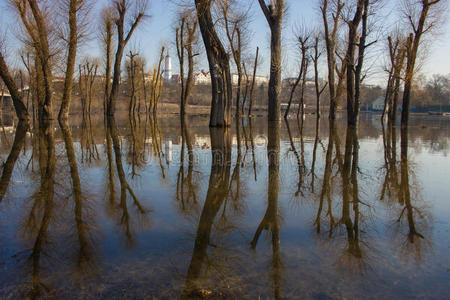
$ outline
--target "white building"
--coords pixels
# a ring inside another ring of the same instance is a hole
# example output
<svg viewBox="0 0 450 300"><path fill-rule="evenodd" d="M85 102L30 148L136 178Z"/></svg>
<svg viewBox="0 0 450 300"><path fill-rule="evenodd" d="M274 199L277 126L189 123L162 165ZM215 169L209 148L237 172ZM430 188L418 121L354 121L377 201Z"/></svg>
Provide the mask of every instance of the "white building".
<svg viewBox="0 0 450 300"><path fill-rule="evenodd" d="M264 76L255 76L255 85L257 86L264 85L268 85L269 81L269 78ZM232 83L233 85L237 85L238 83L238 74L232 74ZM251 82L253 77L252 75L250 76L249 77L249 81ZM242 81L243 84L245 80L245 76L243 76Z"/></svg>
<svg viewBox="0 0 450 300"><path fill-rule="evenodd" d="M372 109L375 111L380 111L384 110L385 98L384 96L381 96L375 100L372 104Z"/></svg>
<svg viewBox="0 0 450 300"><path fill-rule="evenodd" d="M166 81L170 81L172 78L172 67L171 58L169 54L167 54L165 58L165 68L163 72L163 77Z"/></svg>
<svg viewBox="0 0 450 300"><path fill-rule="evenodd" d="M206 71L207 70L203 70L199 73L194 74L194 84L197 85L204 85L211 84L211 77L210 72Z"/></svg>

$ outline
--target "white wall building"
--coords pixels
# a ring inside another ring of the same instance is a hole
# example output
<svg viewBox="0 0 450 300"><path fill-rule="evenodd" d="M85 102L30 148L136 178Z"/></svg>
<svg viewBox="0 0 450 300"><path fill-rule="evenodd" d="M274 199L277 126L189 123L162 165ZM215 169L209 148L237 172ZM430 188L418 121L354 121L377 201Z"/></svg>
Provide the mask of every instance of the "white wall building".
<svg viewBox="0 0 450 300"><path fill-rule="evenodd" d="M385 97L383 96L381 96L375 100L372 104L372 109L375 111L380 111L384 110Z"/></svg>
<svg viewBox="0 0 450 300"><path fill-rule="evenodd" d="M269 81L269 78L264 76L255 76L255 85L257 86L264 85L268 85ZM232 74L232 83L233 85L237 85L238 83L238 74ZM251 82L253 77L251 74L249 77L249 81ZM242 79L244 81L241 83L244 83L245 79L245 77L244 75Z"/></svg>
<svg viewBox="0 0 450 300"><path fill-rule="evenodd" d="M167 54L165 58L165 68L163 72L163 77L166 81L170 81L172 78L172 65L171 58L169 54Z"/></svg>
<svg viewBox="0 0 450 300"><path fill-rule="evenodd" d="M211 77L210 72L206 71L207 70L203 70L199 73L194 74L194 84L197 85L204 85L211 84Z"/></svg>

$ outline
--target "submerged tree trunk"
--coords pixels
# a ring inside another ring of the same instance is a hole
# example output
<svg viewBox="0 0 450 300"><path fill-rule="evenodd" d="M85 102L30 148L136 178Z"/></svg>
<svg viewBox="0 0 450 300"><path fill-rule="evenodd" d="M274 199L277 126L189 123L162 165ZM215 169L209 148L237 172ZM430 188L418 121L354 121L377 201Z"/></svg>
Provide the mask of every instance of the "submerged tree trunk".
<svg viewBox="0 0 450 300"><path fill-rule="evenodd" d="M403 97L402 117L401 122L401 127L407 127L409 122L409 114L410 102L411 90L413 83L415 68L416 61L421 39L423 34L431 28L426 23L429 13L430 8L440 2L440 0L422 0L421 2L422 8L418 22L418 24L414 24L410 16L410 21L413 28L414 33L411 33L408 39L407 44L407 50L406 54L407 60L407 64L405 74L405 81Z"/></svg>
<svg viewBox="0 0 450 300"><path fill-rule="evenodd" d="M69 31L68 52L66 69L62 102L61 105L58 118L61 120L68 118L71 100L73 85L73 79L75 68L75 64L77 49L78 41L77 18L77 11L82 2L83 1L70 0L69 7Z"/></svg>
<svg viewBox="0 0 450 300"><path fill-rule="evenodd" d="M252 81L250 89L249 103L248 112L248 117L251 117L252 113L253 101L253 93L255 84L256 74L258 62L259 51L259 47L257 47L256 52L256 54L254 64L253 74Z"/></svg>
<svg viewBox="0 0 450 300"><path fill-rule="evenodd" d="M332 121L336 118L337 98L338 100L337 94L335 78L336 60L336 45L339 22L341 14L344 4L341 0L338 0L336 5L337 9L333 16L334 23L330 33L328 22L328 0L323 0L322 8L320 8L322 15L323 22L325 34L325 39L327 55L328 79L329 90L330 98L330 108L329 117Z"/></svg>
<svg viewBox="0 0 450 300"><path fill-rule="evenodd" d="M281 72L282 68L281 63L282 48L281 44L282 28L282 24L284 15L285 1L281 0L271 1L269 8L263 0L258 0L261 8L269 25L271 33L271 49L270 72L270 76L268 94L268 121L279 121L281 117L281 108L280 110L281 98L280 100L282 83L281 78Z"/></svg>
<svg viewBox="0 0 450 300"><path fill-rule="evenodd" d="M2 53L0 52L0 76L3 81L8 89L10 93L17 116L19 120L29 121L29 115L25 104L24 104L22 95L19 91L17 87L13 78L9 72L9 70ZM1 104L3 104L3 100L2 102Z"/></svg>
<svg viewBox="0 0 450 300"><path fill-rule="evenodd" d="M211 14L211 2L208 0L195 0L197 15L200 29L203 39L208 60L211 78L212 96L211 102L210 127L218 127L231 126L232 92L232 88L229 61L229 57L225 50L221 41L215 30Z"/></svg>

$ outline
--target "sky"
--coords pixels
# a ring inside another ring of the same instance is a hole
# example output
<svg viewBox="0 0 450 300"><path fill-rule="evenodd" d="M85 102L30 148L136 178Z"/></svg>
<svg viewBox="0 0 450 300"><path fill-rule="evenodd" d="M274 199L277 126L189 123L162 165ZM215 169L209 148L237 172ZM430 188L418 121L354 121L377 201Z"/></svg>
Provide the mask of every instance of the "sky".
<svg viewBox="0 0 450 300"><path fill-rule="evenodd" d="M173 58L173 73L177 73L178 65L176 61L176 53L174 45L174 26L177 8L172 0L150 0L150 5L147 13L150 17L140 27L131 40L129 46L139 51L146 59L149 66L153 65L158 59L160 51L162 45L168 46L170 54ZM288 8L285 18L283 36L283 77L295 76L298 71L298 63L299 57L294 38L294 28L303 22L314 28L321 28L322 23L317 6L318 0L285 0ZM257 46L261 47L260 52L263 62L258 71L259 75L268 75L269 71L270 48L269 44L270 38L270 32L263 14L256 0L239 0L250 6L251 22L248 29L251 33L250 44L248 48L251 53L255 52ZM432 74L450 74L450 23L448 19L441 34L434 40L429 54L421 71L428 76ZM0 0L0 32L7 32L7 44L10 49L18 48L19 44L17 40L17 21L12 10L7 5L7 0ZM382 70L383 60L378 57L382 57L385 41L380 35L371 37L378 40L369 57L367 65L371 67L368 83L383 85L386 76ZM88 54L92 56L101 56L100 45L95 38L102 6L108 4L108 0L95 1L95 7L92 13L92 40L80 49L79 57ZM396 24L392 17L396 8L401 0L390 1L384 0L384 6L379 12L379 19L377 24L386 32ZM202 55L197 69L207 69L206 56ZM327 76L324 68L325 58L325 52L322 57L323 61L321 69L322 76Z"/></svg>

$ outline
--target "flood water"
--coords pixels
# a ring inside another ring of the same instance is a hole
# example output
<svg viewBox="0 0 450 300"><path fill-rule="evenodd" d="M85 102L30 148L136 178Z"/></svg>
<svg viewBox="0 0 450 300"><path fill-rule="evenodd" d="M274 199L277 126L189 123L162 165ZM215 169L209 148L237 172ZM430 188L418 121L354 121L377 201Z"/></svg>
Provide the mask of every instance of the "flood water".
<svg viewBox="0 0 450 300"><path fill-rule="evenodd" d="M408 133L401 135L400 127L382 128L378 115L362 115L358 129L348 128L342 119L330 127L326 117L317 124L314 116L307 117L303 123L296 120L268 126L265 118L243 120L229 129L208 129L208 117L191 117L183 122L176 116L131 121L125 116L109 122L98 116L87 120L72 119L70 124L49 124L29 130L17 126L0 128L0 159L2 176L0 180L0 298L123 299L367 299L449 299L450 295L450 118L412 116Z"/></svg>

